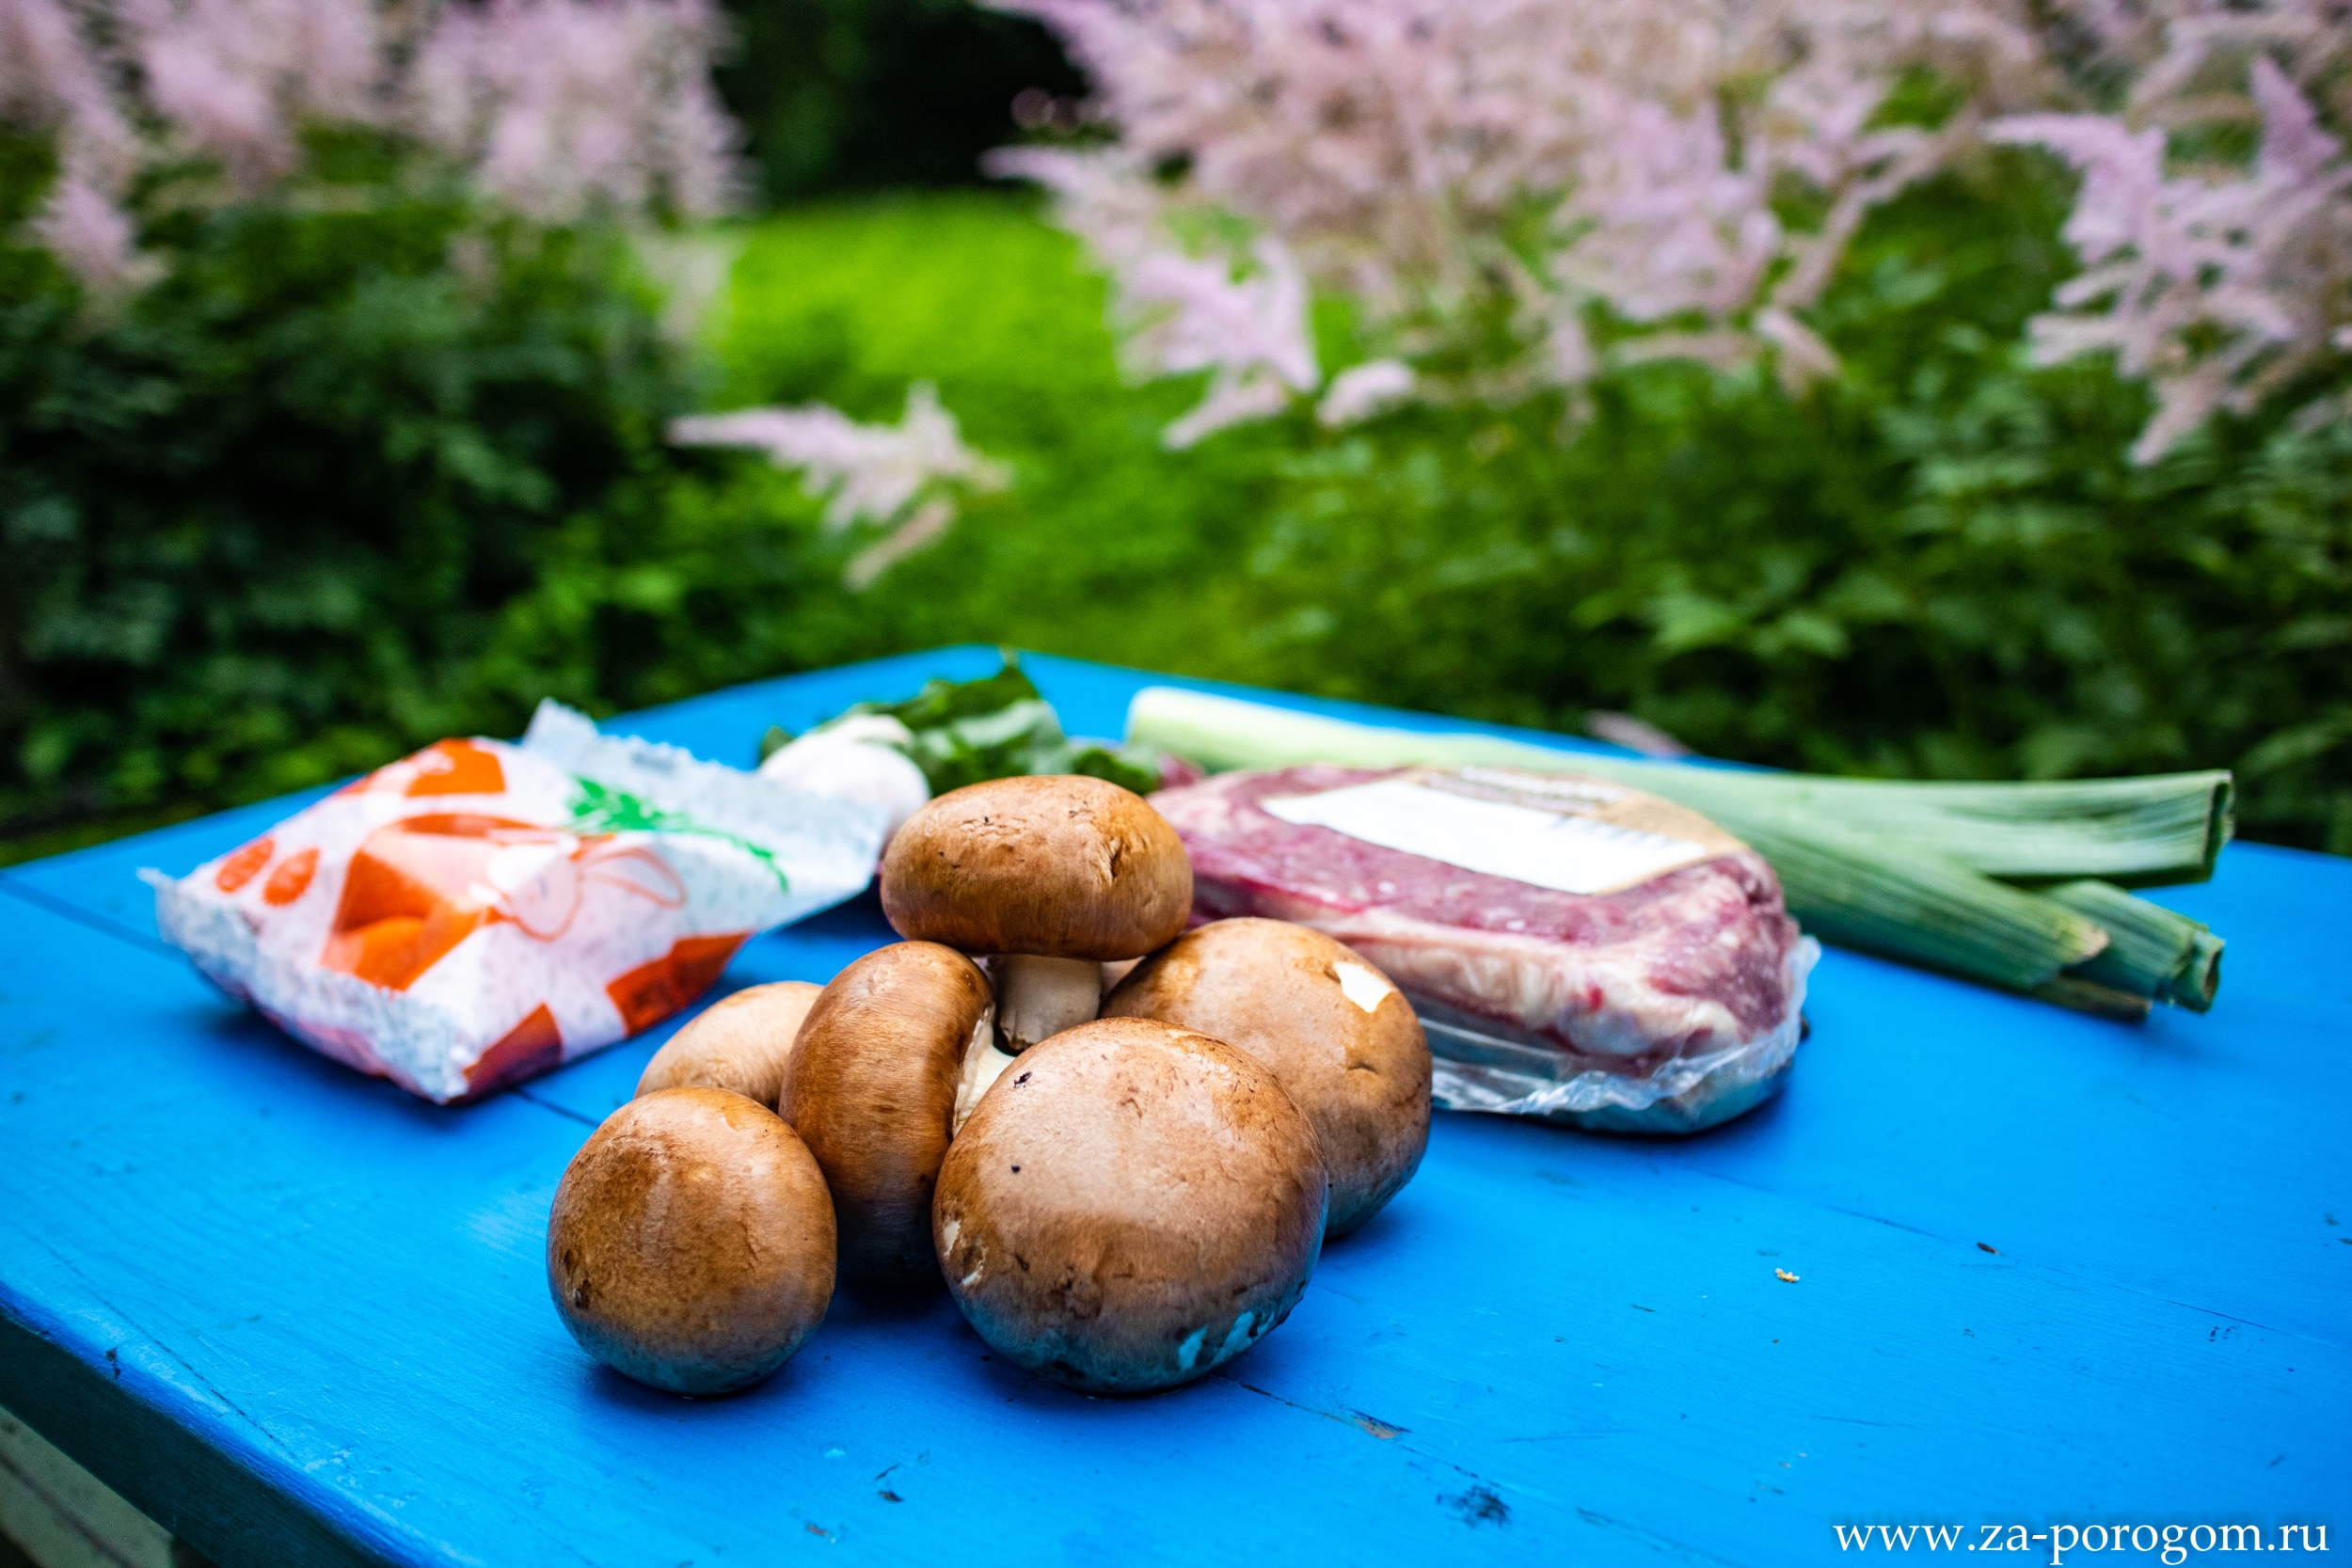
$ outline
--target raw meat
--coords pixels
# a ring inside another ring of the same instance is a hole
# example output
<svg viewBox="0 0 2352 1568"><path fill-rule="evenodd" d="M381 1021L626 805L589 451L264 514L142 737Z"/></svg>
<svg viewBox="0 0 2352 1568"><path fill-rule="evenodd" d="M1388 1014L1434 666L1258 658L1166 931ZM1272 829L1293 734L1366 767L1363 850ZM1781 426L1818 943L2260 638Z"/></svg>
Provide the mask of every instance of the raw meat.
<svg viewBox="0 0 2352 1568"><path fill-rule="evenodd" d="M1416 1000L1439 1061L1439 1093L1464 1108L1504 1109L1621 1130L1690 1131L1737 1114L1772 1092L1795 1050L1805 976L1818 951L1787 913L1771 866L1700 818L1603 782L1483 768L1454 774L1315 766L1223 775L1152 797L1184 839L1194 864L1197 919L1255 914L1311 926L1358 949ZM1605 892L1580 892L1574 853L1558 849L1552 825L1602 849L1600 879L1644 863L1621 849L1630 840L1670 868ZM1631 832L1584 817L1576 791L1591 799L1661 809L1671 833ZM1394 847L1421 832L1397 813L1404 793L1423 797L1434 825L1420 836L1450 860ZM1463 860L1511 867L1551 885L1461 864ZM1351 822L1352 832L1323 825L1313 817Z"/></svg>

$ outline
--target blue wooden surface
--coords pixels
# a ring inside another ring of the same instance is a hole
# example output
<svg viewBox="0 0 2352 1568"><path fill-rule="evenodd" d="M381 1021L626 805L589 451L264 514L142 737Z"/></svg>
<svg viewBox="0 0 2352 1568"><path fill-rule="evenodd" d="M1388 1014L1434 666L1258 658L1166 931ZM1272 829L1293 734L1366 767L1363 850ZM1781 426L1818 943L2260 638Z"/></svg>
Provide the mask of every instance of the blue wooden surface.
<svg viewBox="0 0 2352 1568"><path fill-rule="evenodd" d="M739 1398L693 1403L645 1391L589 1363L547 1304L539 1250L552 1186L590 1126L625 1098L666 1028L471 1109L437 1109L310 1055L212 990L155 938L140 864L182 872L281 816L276 801L0 874L0 1402L218 1560L718 1565L784 1560L1200 1562L1291 1550L1406 1560L1799 1561L1837 1555L1833 1522L2332 1522L2352 1488L2352 862L2241 845L2210 884L2157 893L2231 940L2217 1011L2106 1023L1833 949L1815 978L1807 1043L1787 1095L1739 1123L1690 1141L1613 1140L1511 1121L1441 1114L1420 1178L1366 1230L1329 1250L1299 1311L1259 1348L1193 1387L1142 1402L1091 1402L993 1362L943 1295L837 1297L823 1332L774 1380ZM956 648L721 692L612 725L745 764L761 731L994 666L987 651ZM746 946L723 984L825 977L888 934L870 897ZM1114 735L1141 673L1035 657L1030 668L1073 730Z"/></svg>

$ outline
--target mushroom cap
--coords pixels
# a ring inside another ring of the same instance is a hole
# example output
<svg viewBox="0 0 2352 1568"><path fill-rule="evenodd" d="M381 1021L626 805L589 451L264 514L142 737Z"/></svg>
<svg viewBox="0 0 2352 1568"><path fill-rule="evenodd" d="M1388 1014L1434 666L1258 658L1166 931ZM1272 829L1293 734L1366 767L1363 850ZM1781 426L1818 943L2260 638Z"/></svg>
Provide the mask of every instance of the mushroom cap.
<svg viewBox="0 0 2352 1568"><path fill-rule="evenodd" d="M834 1213L818 1166L791 1127L768 1107L724 1090L697 1086L662 1089L625 1103L609 1117L570 1162L550 1212L546 1257L549 1290L567 1331L596 1359L637 1381L681 1394L720 1394L755 1383L791 1356L821 1322L833 1293L835 1267Z"/></svg>
<svg viewBox="0 0 2352 1568"><path fill-rule="evenodd" d="M1072 775L1014 777L977 784L940 796L915 814L893 836L883 860L880 887L885 914L899 934L977 954L1020 954L1097 960L1135 958L1181 933L1190 911L1193 883L1188 858L1175 831L1140 796L1101 779Z"/></svg>
<svg viewBox="0 0 2352 1568"><path fill-rule="evenodd" d="M1373 1216L1413 1176L1425 1152L1431 1119L1432 1061L1423 1031L1406 997L1375 968L1342 942L1306 927L1267 919L1236 917L1198 927L1145 960L1106 999L1104 1017L1150 1018L1205 1033L1248 1053L1269 1068L1315 1128L1333 1182L1326 1240L1346 1234Z"/></svg>
<svg viewBox="0 0 2352 1568"><path fill-rule="evenodd" d="M649 1061L635 1090L641 1096L660 1088L698 1085L730 1090L772 1108L778 1103L785 1066L802 1023L822 987L804 981L785 981L751 987L722 999L687 1023Z"/></svg>
<svg viewBox="0 0 2352 1568"><path fill-rule="evenodd" d="M1086 1022L1025 1052L991 1087L956 1140L940 1173L933 1211L937 1253L959 1308L991 1347L1041 1375L1090 1393L1141 1393L1200 1378L1284 1320L1302 1294L1320 1251L1328 1181L1311 1126L1267 1069L1242 1052L1201 1034L1145 1019Z"/></svg>
<svg viewBox="0 0 2352 1568"><path fill-rule="evenodd" d="M961 954L934 942L897 943L866 955L843 970L823 990L808 1012L787 1069L779 1108L813 1153L830 1189L838 1227L842 1273L856 1278L916 1277L936 1265L929 1236L932 1187L951 1139L965 1053L993 1016L991 989L978 968Z"/></svg>

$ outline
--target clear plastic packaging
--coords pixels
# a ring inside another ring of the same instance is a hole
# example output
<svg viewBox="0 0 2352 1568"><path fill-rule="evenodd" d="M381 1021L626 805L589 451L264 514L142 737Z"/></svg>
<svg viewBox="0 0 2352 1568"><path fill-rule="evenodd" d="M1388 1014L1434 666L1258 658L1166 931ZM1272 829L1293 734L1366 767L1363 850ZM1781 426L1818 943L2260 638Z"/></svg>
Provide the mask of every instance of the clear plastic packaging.
<svg viewBox="0 0 2352 1568"><path fill-rule="evenodd" d="M1779 1091L1804 1031L1802 1010L1807 975L1820 956L1819 943L1804 937L1788 953L1789 1000L1784 1020L1747 1041L1692 1055L1670 1057L1644 1075L1631 1074L1604 1057L1570 1053L1502 1024L1407 991L1424 1028L1434 1059L1433 1102L1438 1108L1537 1117L1597 1132L1678 1134L1699 1132L1741 1115Z"/></svg>
<svg viewBox="0 0 2352 1568"><path fill-rule="evenodd" d="M546 702L519 745L485 739L448 739L369 774L178 880L150 870L161 931L211 979L322 1053L440 1103L473 1099L636 1034L696 1000L749 936L849 898L866 883L882 845L886 814L875 805L819 798L648 741L603 736L584 716Z"/></svg>
<svg viewBox="0 0 2352 1568"><path fill-rule="evenodd" d="M1289 768L1227 773L1152 798L1184 840L1194 869L1196 919L1253 915L1306 924L1356 949L1412 999L1436 1056L1435 1102L1448 1108L1536 1117L1597 1131L1689 1133L1734 1117L1777 1090L1803 1032L1802 999L1820 948L1789 919L1771 866L1704 816L1605 780L1493 768L1368 769L1302 764Z"/></svg>

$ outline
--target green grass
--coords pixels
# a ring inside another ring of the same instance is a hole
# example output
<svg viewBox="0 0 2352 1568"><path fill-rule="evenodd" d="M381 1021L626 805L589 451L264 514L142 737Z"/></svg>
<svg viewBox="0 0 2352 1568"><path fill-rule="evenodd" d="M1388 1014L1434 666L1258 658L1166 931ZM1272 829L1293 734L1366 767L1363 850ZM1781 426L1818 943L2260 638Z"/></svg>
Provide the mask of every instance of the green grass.
<svg viewBox="0 0 2352 1568"><path fill-rule="evenodd" d="M823 399L864 420L895 420L913 380L932 380L972 446L1010 466L1015 481L1008 493L973 499L946 541L901 564L866 595L841 607L845 649L981 640L1188 673L1245 676L1257 666L1240 565L1263 515L1286 436L1279 428L1236 433L1188 454L1163 451L1157 435L1195 396L1189 385L1132 386L1122 378L1104 319L1105 291L1069 238L1039 222L1024 200L975 193L818 207L759 224L736 270L720 348L725 370L718 407Z"/></svg>
<svg viewBox="0 0 2352 1568"><path fill-rule="evenodd" d="M2033 368L2024 331L2069 264L2056 235L2070 186L2049 166L2007 156L1916 190L1875 215L1819 314L1847 368L1837 380L1792 399L1762 372L1724 377L1668 363L1603 377L1577 422L1551 398L1507 409L1412 409L1335 435L1296 413L1169 453L1157 436L1199 386L1122 379L1099 278L1023 198L981 193L872 200L785 213L752 230L718 343L723 406L823 398L864 419L894 418L913 379L932 379L976 447L1013 466L1011 490L974 501L950 537L854 597L809 574L797 588L796 631L746 661L768 670L951 641L991 640L1107 660L1572 731L1595 706L1637 712L1708 752L1826 772L1922 778L2058 778L2237 767L2248 835L2352 851L2352 624L2341 612L2352 581L2352 423L2295 432L2290 399L2254 420L2218 420L2150 470L2123 457L2150 407L2145 390L2095 363ZM847 545L813 556L830 573Z"/></svg>

